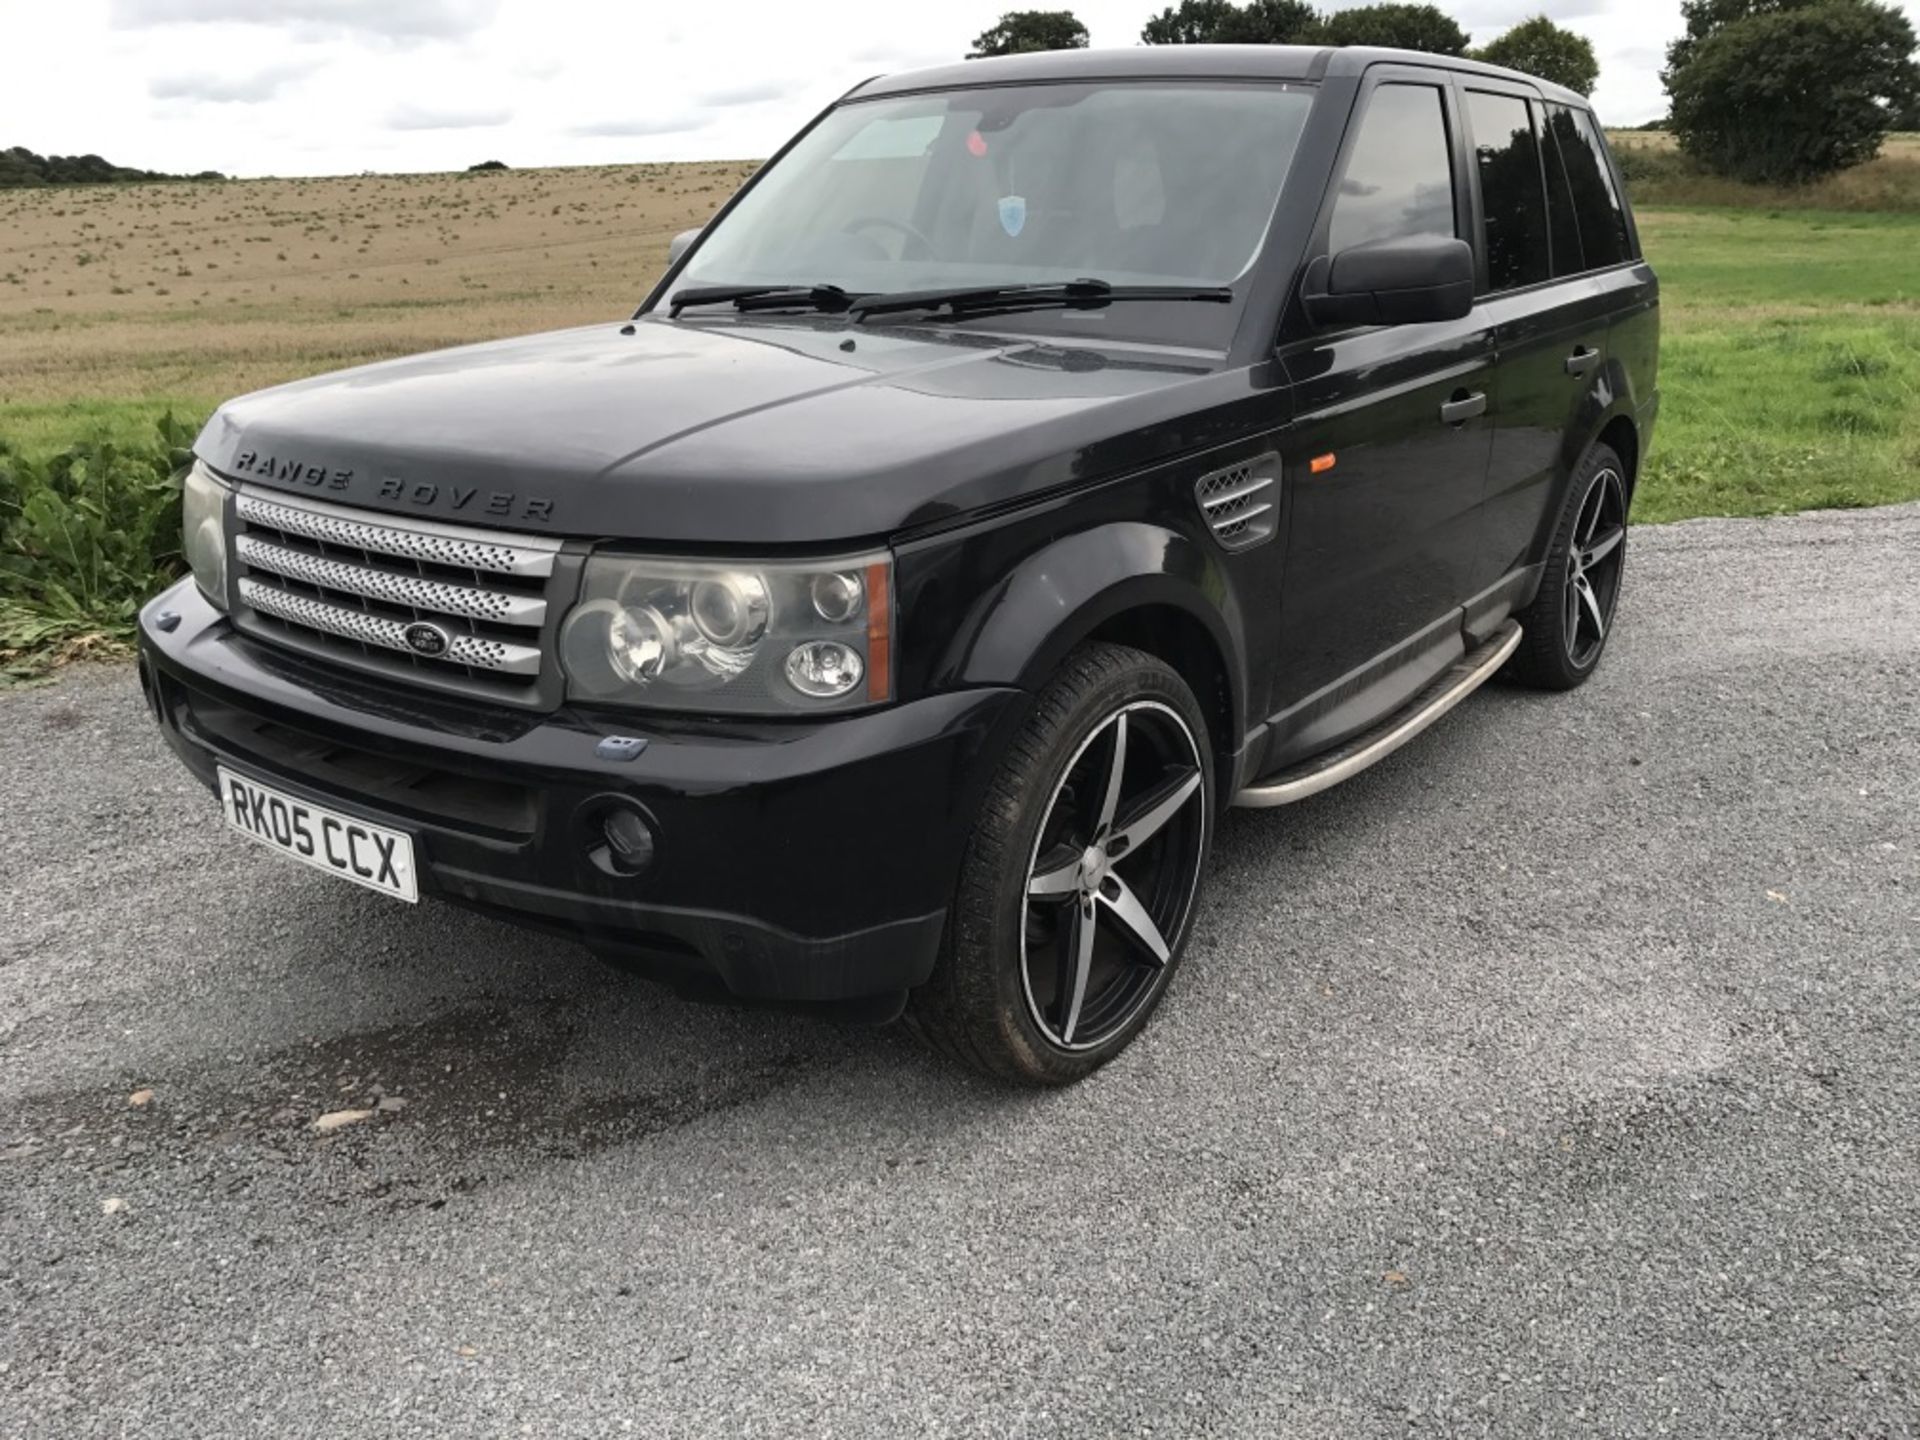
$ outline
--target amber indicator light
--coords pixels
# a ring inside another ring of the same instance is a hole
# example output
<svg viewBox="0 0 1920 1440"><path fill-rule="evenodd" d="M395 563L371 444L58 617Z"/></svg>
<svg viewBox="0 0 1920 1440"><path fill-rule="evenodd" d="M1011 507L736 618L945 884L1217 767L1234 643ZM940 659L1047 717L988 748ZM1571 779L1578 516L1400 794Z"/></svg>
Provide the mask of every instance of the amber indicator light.
<svg viewBox="0 0 1920 1440"><path fill-rule="evenodd" d="M1316 475L1325 473L1334 469L1338 460L1334 453L1329 453L1314 457L1310 460L1310 473Z"/></svg>
<svg viewBox="0 0 1920 1440"><path fill-rule="evenodd" d="M891 681L891 599L889 583L890 567L885 562L867 566L865 577L868 616L867 639L867 697L870 702L890 699Z"/></svg>

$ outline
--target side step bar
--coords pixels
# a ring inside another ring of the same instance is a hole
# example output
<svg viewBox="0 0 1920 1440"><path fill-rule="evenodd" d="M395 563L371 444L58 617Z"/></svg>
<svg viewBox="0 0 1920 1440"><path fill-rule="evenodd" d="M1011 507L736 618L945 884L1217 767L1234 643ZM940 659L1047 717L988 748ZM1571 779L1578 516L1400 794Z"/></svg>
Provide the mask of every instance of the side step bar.
<svg viewBox="0 0 1920 1440"><path fill-rule="evenodd" d="M1494 635L1449 667L1410 704L1371 729L1337 747L1280 772L1237 793L1234 805L1252 808L1276 807L1300 801L1341 783L1389 755L1435 723L1501 669L1522 639L1521 626L1509 619Z"/></svg>

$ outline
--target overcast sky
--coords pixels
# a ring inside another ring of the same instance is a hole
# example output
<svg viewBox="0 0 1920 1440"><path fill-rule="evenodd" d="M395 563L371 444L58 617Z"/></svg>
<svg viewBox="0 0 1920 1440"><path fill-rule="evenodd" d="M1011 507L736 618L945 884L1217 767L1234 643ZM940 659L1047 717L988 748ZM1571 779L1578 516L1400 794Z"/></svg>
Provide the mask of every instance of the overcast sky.
<svg viewBox="0 0 1920 1440"><path fill-rule="evenodd" d="M0 146L20 144L42 153L100 153L116 163L163 170L287 175L449 169L496 157L516 166L764 156L823 105L865 76L954 60L1009 4L1004 0L371 0L0 0L0 30L9 57L0 98ZM1608 123L1633 124L1665 113L1658 72L1665 43L1679 30L1678 0L1441 0L1479 43L1540 10L1593 39L1603 67L1596 102ZM1135 45L1142 22L1168 0L1065 0L1089 27L1095 47ZM1012 4L1057 5L1064 0L1012 0Z"/></svg>

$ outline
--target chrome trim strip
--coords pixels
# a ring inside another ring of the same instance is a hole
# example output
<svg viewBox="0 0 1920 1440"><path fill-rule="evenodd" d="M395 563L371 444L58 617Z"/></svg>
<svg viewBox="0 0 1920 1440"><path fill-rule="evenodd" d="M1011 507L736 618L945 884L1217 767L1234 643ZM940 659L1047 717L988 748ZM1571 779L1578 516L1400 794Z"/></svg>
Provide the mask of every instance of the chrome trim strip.
<svg viewBox="0 0 1920 1440"><path fill-rule="evenodd" d="M1215 518L1209 517L1209 524L1216 534L1221 534L1237 525L1245 525L1262 515L1273 511L1274 507L1270 502L1264 502L1252 508L1226 517Z"/></svg>
<svg viewBox="0 0 1920 1440"><path fill-rule="evenodd" d="M280 546L243 533L236 537L236 552L250 569L274 573L304 582L389 603L500 624L538 629L545 623L548 602L543 598L466 587L351 563Z"/></svg>
<svg viewBox="0 0 1920 1440"><path fill-rule="evenodd" d="M1201 503L1204 508L1210 510L1235 503L1272 486L1275 482L1272 477L1255 477L1230 491L1202 498Z"/></svg>
<svg viewBox="0 0 1920 1440"><path fill-rule="evenodd" d="M429 659L495 673L532 676L541 672L541 651L537 648L469 634L452 633L447 650L441 656L420 656L405 640L406 624L306 597L244 577L237 582L241 600L255 610L294 625L404 654L417 659Z"/></svg>
<svg viewBox="0 0 1920 1440"><path fill-rule="evenodd" d="M1507 621L1501 633L1455 664L1459 673L1456 682L1372 740L1330 764L1287 779L1252 785L1238 792L1233 804L1249 808L1269 808L1297 802L1326 790L1358 774L1418 736L1488 680L1502 667L1522 640L1522 629L1516 622Z"/></svg>
<svg viewBox="0 0 1920 1440"><path fill-rule="evenodd" d="M505 575L545 578L551 575L563 542L554 538L500 532L408 518L371 518L375 512L337 506L303 497L268 494L242 487L236 502L239 519L324 543L336 543L386 555Z"/></svg>

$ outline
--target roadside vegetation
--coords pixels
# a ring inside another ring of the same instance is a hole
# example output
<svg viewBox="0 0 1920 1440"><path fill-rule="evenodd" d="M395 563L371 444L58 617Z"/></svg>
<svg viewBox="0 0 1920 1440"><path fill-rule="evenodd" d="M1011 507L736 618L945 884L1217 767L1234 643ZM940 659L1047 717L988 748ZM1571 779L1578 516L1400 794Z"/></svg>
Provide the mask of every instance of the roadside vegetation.
<svg viewBox="0 0 1920 1440"><path fill-rule="evenodd" d="M1920 214L1839 213L1784 210L1647 207L1639 212L1644 244L1661 277L1663 310L1662 409L1646 474L1635 498L1635 520L1662 521L1701 515L1754 515L1818 508L1873 505L1920 498Z"/></svg>
<svg viewBox="0 0 1920 1440"><path fill-rule="evenodd" d="M180 468L186 463L196 427L168 416L155 425L153 434L141 442L82 441L49 456L33 457L0 449L0 686L31 679L62 658L116 651L130 636L139 605L180 573Z"/></svg>
<svg viewBox="0 0 1920 1440"><path fill-rule="evenodd" d="M1714 174L1679 148L1672 134L1662 131L1611 131L1609 137L1637 207L1649 205L1807 211L1888 212L1920 215L1920 133L1893 134L1886 137L1878 158L1807 183L1752 182Z"/></svg>

